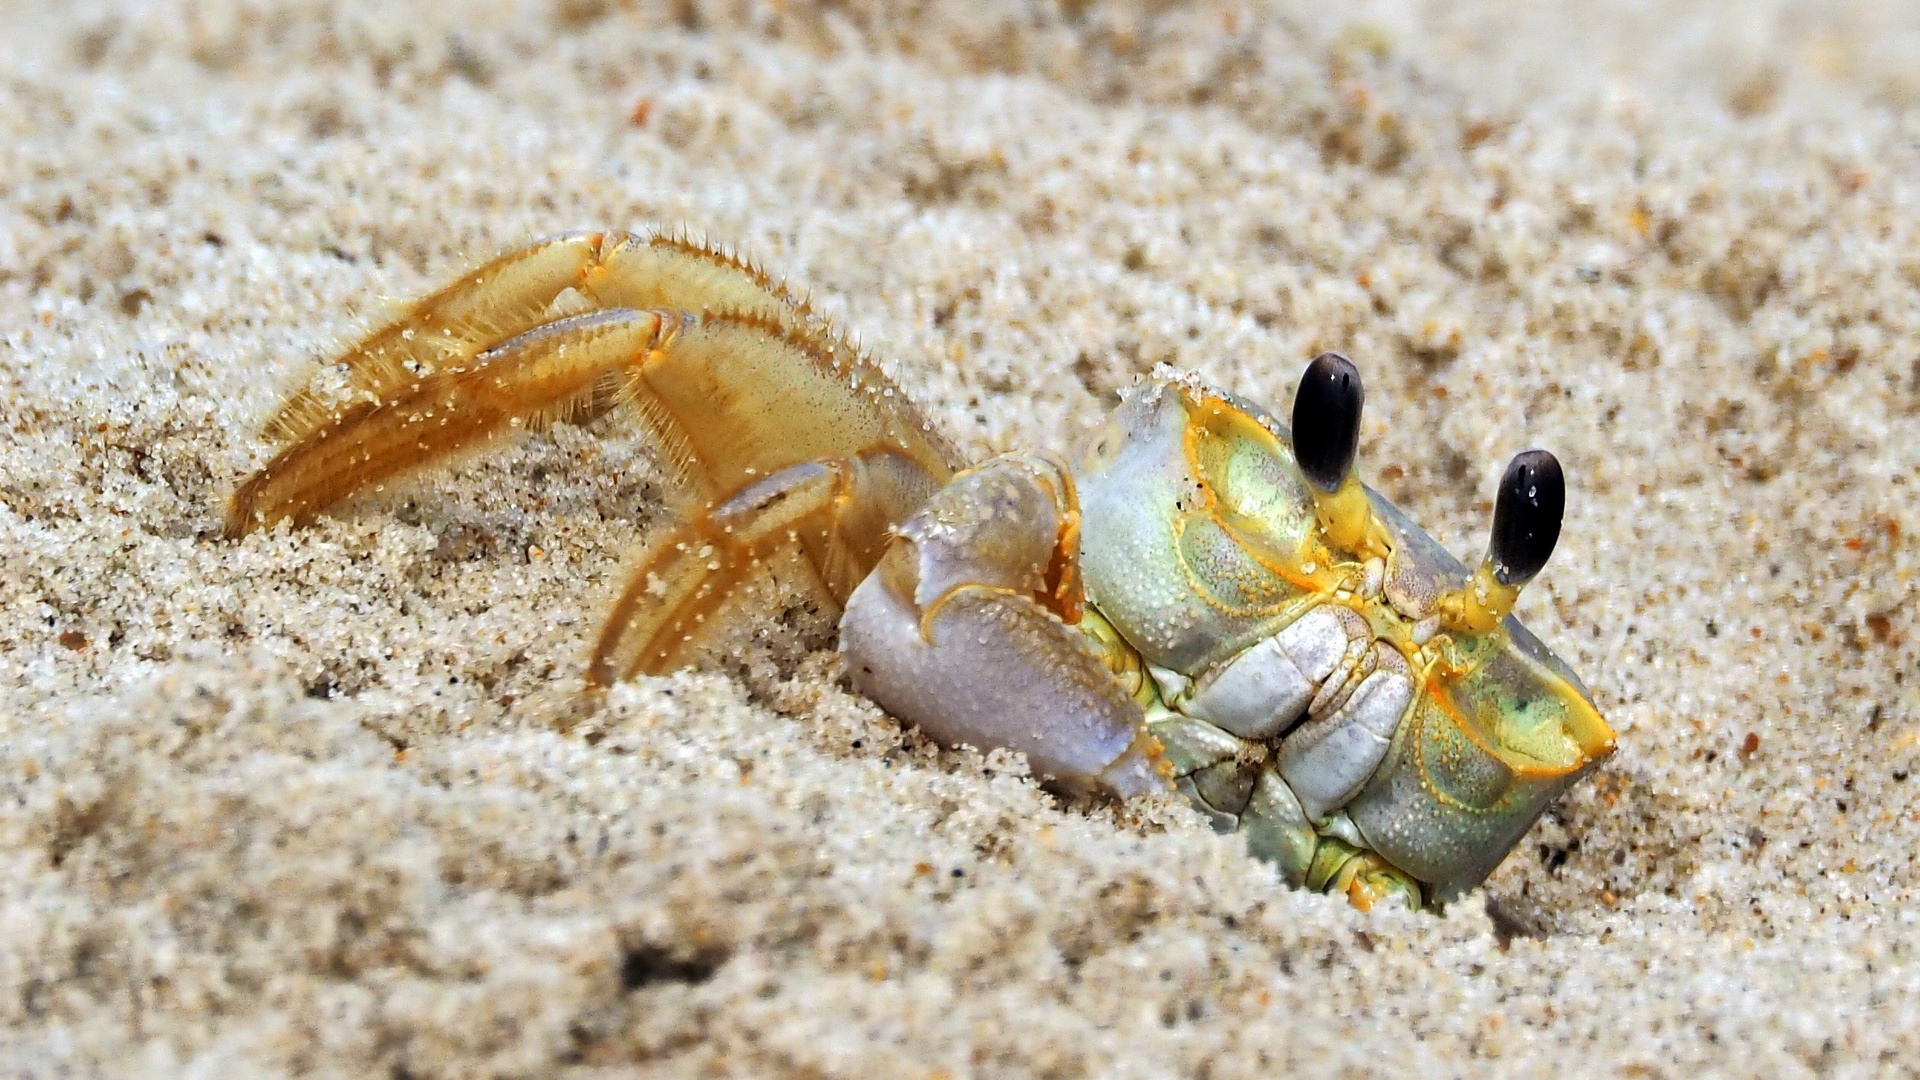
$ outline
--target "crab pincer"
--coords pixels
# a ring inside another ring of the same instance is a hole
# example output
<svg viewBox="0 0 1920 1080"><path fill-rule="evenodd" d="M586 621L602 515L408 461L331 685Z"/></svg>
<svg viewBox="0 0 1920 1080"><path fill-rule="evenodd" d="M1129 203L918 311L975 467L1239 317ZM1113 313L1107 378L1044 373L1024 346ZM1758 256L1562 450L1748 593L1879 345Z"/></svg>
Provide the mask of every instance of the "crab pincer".
<svg viewBox="0 0 1920 1080"><path fill-rule="evenodd" d="M1167 788L1167 767L1145 726L1142 708L1109 673L1089 639L1077 629L1083 602L1076 574L1078 518L1070 475L1062 462L1045 454L1017 454L998 457L960 475L899 528L892 548L850 598L841 622L841 643L855 688L945 743L1024 751L1035 774L1065 789L1104 790L1123 797Z"/></svg>

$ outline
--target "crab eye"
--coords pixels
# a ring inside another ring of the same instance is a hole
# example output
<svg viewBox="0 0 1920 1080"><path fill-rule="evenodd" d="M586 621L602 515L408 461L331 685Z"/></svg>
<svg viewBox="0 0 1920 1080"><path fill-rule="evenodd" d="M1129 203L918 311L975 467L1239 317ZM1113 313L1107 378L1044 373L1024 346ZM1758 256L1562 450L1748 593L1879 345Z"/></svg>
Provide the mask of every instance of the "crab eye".
<svg viewBox="0 0 1920 1080"><path fill-rule="evenodd" d="M1554 455L1544 449L1530 449L1513 457L1500 483L1488 550L1497 580L1504 585L1521 585L1532 579L1546 564L1557 542L1564 512L1565 488L1562 468Z"/></svg>
<svg viewBox="0 0 1920 1080"><path fill-rule="evenodd" d="M1297 389L1291 417L1295 458L1302 473L1321 491L1330 493L1339 489L1354 463L1364 394L1360 376L1354 364L1343 355L1330 352L1319 355L1308 366Z"/></svg>

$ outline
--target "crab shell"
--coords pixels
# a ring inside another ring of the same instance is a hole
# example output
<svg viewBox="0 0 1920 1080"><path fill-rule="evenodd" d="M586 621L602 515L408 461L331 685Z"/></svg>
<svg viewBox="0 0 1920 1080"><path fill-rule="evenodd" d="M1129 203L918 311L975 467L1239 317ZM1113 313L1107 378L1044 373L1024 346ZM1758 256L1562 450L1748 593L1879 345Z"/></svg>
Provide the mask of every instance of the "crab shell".
<svg viewBox="0 0 1920 1080"><path fill-rule="evenodd" d="M1445 901L1483 882L1552 800L1612 750L1613 736L1575 674L1511 616L1484 633L1441 630L1441 600L1470 586L1467 569L1376 492L1366 492L1390 550L1377 568L1329 548L1285 429L1263 411L1168 370L1141 384L1096 435L1072 474L1039 455L1005 455L961 474L897 529L895 547L849 600L841 631L856 687L944 742L1009 746L1027 752L1035 772L1066 788L1103 788L1126 796L1159 785L1158 768L1224 831L1239 831L1295 885L1339 889L1357 873L1386 874L1384 892ZM1309 687L1287 666L1291 690L1277 689L1273 673L1284 651L1384 656L1377 687L1353 675L1342 699L1325 663ZM1194 688L1219 684L1243 659L1236 711L1264 719L1250 728L1208 714ZM1234 808L1209 807L1201 769L1218 765ZM1337 702L1308 719L1306 695ZM1070 596L1083 579L1087 613ZM1064 560L1055 543L1078 543Z"/></svg>
<svg viewBox="0 0 1920 1080"><path fill-rule="evenodd" d="M1089 601L1150 666L1195 679L1325 604L1355 606L1379 637L1403 649L1416 676L1413 700L1393 734L1386 756L1343 809L1372 849L1445 897L1473 888L1489 874L1552 800L1613 749L1613 737L1574 672L1510 615L1494 632L1465 638L1445 636L1413 647L1414 626L1434 615L1437 598L1469 583L1467 568L1377 492L1366 492L1392 543L1380 601L1366 601L1340 589L1343 575L1319 539L1314 500L1293 459L1288 432L1265 412L1187 379L1159 377L1139 389L1098 436L1077 479L1081 509L1081 569Z"/></svg>

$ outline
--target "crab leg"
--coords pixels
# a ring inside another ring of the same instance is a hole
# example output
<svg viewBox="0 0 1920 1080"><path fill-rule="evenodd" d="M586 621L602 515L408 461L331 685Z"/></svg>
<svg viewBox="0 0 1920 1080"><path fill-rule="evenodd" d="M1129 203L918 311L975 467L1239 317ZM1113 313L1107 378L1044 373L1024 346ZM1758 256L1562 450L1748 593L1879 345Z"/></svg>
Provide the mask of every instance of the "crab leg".
<svg viewBox="0 0 1920 1080"><path fill-rule="evenodd" d="M355 402L308 430L239 486L230 503L224 532L235 539L255 527L290 518L300 524L349 495L446 461L525 425L564 416L611 392L621 372L664 347L680 326L678 315L615 310L563 319L515 337L461 365L428 372L380 398Z"/></svg>
<svg viewBox="0 0 1920 1080"><path fill-rule="evenodd" d="M778 283L723 252L676 238L597 233L560 237L499 258L419 303L395 324L372 335L342 357L353 393L345 403L326 404L311 388L297 392L268 424L269 435L283 444L280 452L236 491L225 525L229 537L287 518L304 522L359 491L423 470L521 428L627 405L657 445L691 517L770 474L805 461L847 458L883 451L900 455L942 482L961 461L866 356L833 333Z"/></svg>
<svg viewBox="0 0 1920 1080"><path fill-rule="evenodd" d="M847 602L840 641L856 688L942 743L1025 751L1033 772L1068 790L1105 790L1125 797L1168 788L1168 767L1145 725L1142 706L1124 691L1078 628L1083 600L1078 575L1078 511L1072 481L1064 465L1047 455L1006 455L962 474L896 530L899 539Z"/></svg>
<svg viewBox="0 0 1920 1080"><path fill-rule="evenodd" d="M334 360L346 373L350 395L382 399L425 374L466 365L474 357L540 325L589 310L621 307L639 310L724 311L776 320L808 320L807 307L758 269L719 250L680 237L635 235L621 232L579 232L552 237L495 258L413 304L393 323L372 333ZM290 395L264 425L264 435L275 444L293 443L336 416L337 407L310 385Z"/></svg>
<svg viewBox="0 0 1920 1080"><path fill-rule="evenodd" d="M638 673L657 674L681 666L715 626L727 623L727 608L751 576L764 569L777 575L791 566L817 602L836 611L884 552L893 526L925 501L939 485L919 464L894 452L879 451L856 457L794 465L746 488L650 545L606 619L589 667L588 680L603 687Z"/></svg>

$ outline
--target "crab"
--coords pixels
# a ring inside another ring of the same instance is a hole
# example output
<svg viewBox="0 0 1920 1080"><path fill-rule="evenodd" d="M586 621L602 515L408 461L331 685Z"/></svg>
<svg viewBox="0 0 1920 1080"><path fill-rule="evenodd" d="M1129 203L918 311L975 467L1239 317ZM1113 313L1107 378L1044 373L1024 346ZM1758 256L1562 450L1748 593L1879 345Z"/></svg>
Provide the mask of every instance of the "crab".
<svg viewBox="0 0 1920 1080"><path fill-rule="evenodd" d="M1515 456L1501 482L1486 556L1472 573L1356 475L1357 437L1364 395L1358 371L1343 355L1324 353L1305 368L1287 427L1259 407L1164 367L1138 382L1073 463L1046 452L1013 452L970 465L883 373L785 285L720 248L683 236L602 231L557 236L496 258L422 300L338 358L334 387L317 380L290 395L264 426L277 452L233 492L224 528L231 539L279 522L306 523L356 494L385 487L521 431L616 413L649 437L686 512L646 546L607 615L585 672L590 687L680 668L755 612L753 581L768 575L839 616L839 643L853 688L941 743L1023 751L1034 774L1057 790L1124 798L1172 790L1294 886L1344 895L1361 909L1386 901L1435 907L1480 885L1558 795L1612 752L1615 738L1579 677L1509 613L1522 587L1542 569L1560 534L1565 480L1553 455L1537 449Z"/></svg>

